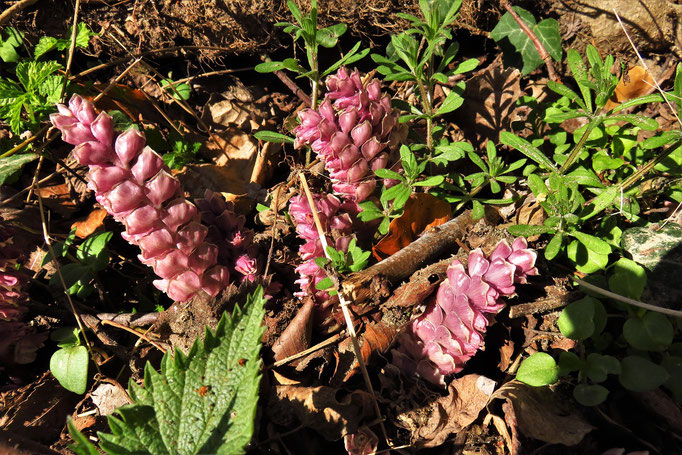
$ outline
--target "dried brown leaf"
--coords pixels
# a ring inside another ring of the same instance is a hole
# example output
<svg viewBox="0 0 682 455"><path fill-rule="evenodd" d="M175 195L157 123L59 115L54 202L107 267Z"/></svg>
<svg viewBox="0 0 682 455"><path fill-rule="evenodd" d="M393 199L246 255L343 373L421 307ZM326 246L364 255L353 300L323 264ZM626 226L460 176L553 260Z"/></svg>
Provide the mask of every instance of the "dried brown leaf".
<svg viewBox="0 0 682 455"><path fill-rule="evenodd" d="M532 387L516 381L512 381L507 383L495 392L492 399L503 399L507 404L502 406L505 413L505 418L513 433L517 430L510 425L518 421L518 430L527 437L553 444L562 444L568 446L578 445L585 435L595 428L574 410L566 407L567 401L558 396L558 394L547 387Z"/></svg>
<svg viewBox="0 0 682 455"><path fill-rule="evenodd" d="M640 66L635 66L628 71L627 76L622 76L612 96L607 103L605 107L607 111L617 106L621 103L634 98L651 93L655 90L653 79L646 69Z"/></svg>
<svg viewBox="0 0 682 455"><path fill-rule="evenodd" d="M422 407L403 412L396 417L398 424L412 432L412 441L420 447L436 447L440 445L452 434L458 433L475 421L493 393L495 384L491 379L478 375L472 374L455 379L448 387L448 394Z"/></svg>
<svg viewBox="0 0 682 455"><path fill-rule="evenodd" d="M402 216L391 221L388 234L373 247L373 252L377 260L382 260L390 256L411 243L422 233L433 227L443 224L453 216L449 204L427 193L418 193L412 195L406 204Z"/></svg>
<svg viewBox="0 0 682 455"><path fill-rule="evenodd" d="M104 226L104 220L108 214L105 209L100 208L94 210L88 215L86 219L74 222L71 227L71 229L76 229L76 237L83 239L96 232Z"/></svg>
<svg viewBox="0 0 682 455"><path fill-rule="evenodd" d="M363 418L373 415L372 398L367 392L356 390L349 392L340 389L324 386L310 387L283 385L275 387L273 399L268 408L274 418L294 415L301 424L317 431L328 440L336 440L347 434L351 434L356 432Z"/></svg>
<svg viewBox="0 0 682 455"><path fill-rule="evenodd" d="M314 301L310 298L306 298L302 306L274 344L272 348L275 361L278 361L294 355L306 349L310 346L313 319ZM301 359L291 362L295 366Z"/></svg>

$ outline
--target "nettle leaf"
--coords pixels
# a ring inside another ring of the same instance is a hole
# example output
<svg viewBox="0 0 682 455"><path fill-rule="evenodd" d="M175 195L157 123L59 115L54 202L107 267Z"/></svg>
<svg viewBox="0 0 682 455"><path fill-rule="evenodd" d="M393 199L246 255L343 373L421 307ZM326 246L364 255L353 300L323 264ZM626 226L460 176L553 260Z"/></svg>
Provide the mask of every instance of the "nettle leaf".
<svg viewBox="0 0 682 455"><path fill-rule="evenodd" d="M555 383L558 379L559 369L553 357L545 353L539 352L532 355L523 361L519 367L516 379L528 385L535 387L543 386Z"/></svg>
<svg viewBox="0 0 682 455"><path fill-rule="evenodd" d="M543 61L532 41L508 11L502 17L494 29L490 32L490 37L497 42L503 49L505 60L511 60L521 67L522 73L526 75L541 65ZM555 61L560 61L562 53L558 22L554 19L545 19L538 23L530 12L520 7L513 7L514 10L535 34L543 46ZM516 52L512 52L512 47Z"/></svg>
<svg viewBox="0 0 682 455"><path fill-rule="evenodd" d="M237 306L232 316L223 315L214 333L207 329L203 342L197 339L187 356L178 351L172 356L166 352L161 363L161 372L157 372L148 363L145 369L145 388L131 383L129 392L135 404L121 407L117 411L121 418L109 417L112 434L99 433L102 449L111 454L141 453L146 454L195 454L202 453L235 454L244 453L244 447L252 438L259 391L261 361L259 357L265 301L262 288L258 288L247 300L243 310Z"/></svg>

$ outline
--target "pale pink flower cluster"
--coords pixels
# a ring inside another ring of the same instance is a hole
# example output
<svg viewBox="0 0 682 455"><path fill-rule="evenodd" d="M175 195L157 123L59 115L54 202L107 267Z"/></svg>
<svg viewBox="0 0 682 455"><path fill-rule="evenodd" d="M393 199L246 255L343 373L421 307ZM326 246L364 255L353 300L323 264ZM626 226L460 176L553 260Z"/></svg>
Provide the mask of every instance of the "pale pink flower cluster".
<svg viewBox="0 0 682 455"><path fill-rule="evenodd" d="M496 314L505 306L501 297L515 293L515 283L526 283L527 276L538 274L535 264L537 253L528 247L524 238L516 238L511 246L503 240L487 259L479 248L471 252L468 259L468 273L459 261L455 260L447 270L447 279L440 285L435 297L428 303L425 313L409 323L406 331L399 336L399 348L393 351L393 362L408 374L417 374L435 384L444 384L445 376L461 371L465 363L483 346L483 337L489 322L486 314Z"/></svg>
<svg viewBox="0 0 682 455"><path fill-rule="evenodd" d="M47 333L37 333L22 320L26 312L27 294L21 290L27 278L16 268L21 255L19 251L13 246L13 239L11 231L0 224L0 365L21 364L31 363L36 358L36 351L40 348L47 337Z"/></svg>
<svg viewBox="0 0 682 455"><path fill-rule="evenodd" d="M398 112L391 108L390 96L381 93L380 82L375 79L363 86L360 76L357 70L349 74L346 68L341 67L335 75L329 76L326 81L327 92L323 101L317 109L307 109L299 113L300 124L294 131L296 135L295 146L310 145L324 163L332 182L332 189L345 199L360 202L368 198L377 186L373 171L386 167L389 163L388 144L398 120Z"/></svg>
<svg viewBox="0 0 682 455"><path fill-rule="evenodd" d="M217 265L218 249L215 245L204 241L209 229L200 223L200 216L195 205L185 199L178 180L172 176L159 155L145 144L145 136L133 127L115 138L113 120L105 111L97 115L91 103L75 94L67 106L58 104L58 113L50 115L53 125L60 130L64 141L75 146L73 154L80 164L89 166L89 188L95 191L97 201L118 221L125 225L124 239L141 248L140 260L153 268L160 279L154 281L154 285L175 300L184 302L202 290L214 297L228 285L230 272L224 265Z"/></svg>
<svg viewBox="0 0 682 455"><path fill-rule="evenodd" d="M301 277L295 282L301 286L301 292L296 294L300 297L307 296L312 285L312 292L318 304L330 299L327 291L315 289L316 284L327 276L325 272L315 262L316 258L325 256L322 245L307 198L303 195L293 197L290 201L289 212L295 223L297 234L307 242L299 248L299 254L303 262L295 269ZM338 250L346 252L351 239L350 235L353 231L353 222L347 208L336 196L315 194L313 198L317 214L326 235L327 244Z"/></svg>

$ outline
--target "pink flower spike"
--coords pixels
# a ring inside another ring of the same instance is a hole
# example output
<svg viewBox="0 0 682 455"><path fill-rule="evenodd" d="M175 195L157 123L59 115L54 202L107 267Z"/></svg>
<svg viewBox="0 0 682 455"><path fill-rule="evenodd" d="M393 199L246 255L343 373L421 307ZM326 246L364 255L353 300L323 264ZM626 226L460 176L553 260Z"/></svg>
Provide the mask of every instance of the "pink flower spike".
<svg viewBox="0 0 682 455"><path fill-rule="evenodd" d="M146 141L144 135L135 128L131 127L125 132L118 136L115 142L115 146L114 148L118 157L123 164L127 165L130 161L141 153L145 145Z"/></svg>

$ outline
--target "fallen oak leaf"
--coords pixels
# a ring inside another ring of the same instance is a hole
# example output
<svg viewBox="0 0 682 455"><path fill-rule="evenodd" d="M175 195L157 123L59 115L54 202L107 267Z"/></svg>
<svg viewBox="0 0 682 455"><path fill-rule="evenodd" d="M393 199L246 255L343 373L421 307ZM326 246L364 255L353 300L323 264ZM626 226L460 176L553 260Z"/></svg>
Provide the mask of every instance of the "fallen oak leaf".
<svg viewBox="0 0 682 455"><path fill-rule="evenodd" d="M275 361L279 361L303 351L310 346L314 310L315 306L312 298L306 298L303 305L277 340L272 347ZM301 360L300 358L290 363L295 367Z"/></svg>
<svg viewBox="0 0 682 455"><path fill-rule="evenodd" d="M98 230L103 227L107 214L106 209L100 208L94 210L83 220L76 221L72 224L71 229L76 229L75 235L79 238L84 239Z"/></svg>
<svg viewBox="0 0 682 455"><path fill-rule="evenodd" d="M388 234L373 247L373 254L377 260L383 260L410 244L422 233L436 226L441 225L448 221L452 216L450 204L427 193L418 193L411 195L405 206L403 214L398 218L391 221Z"/></svg>

